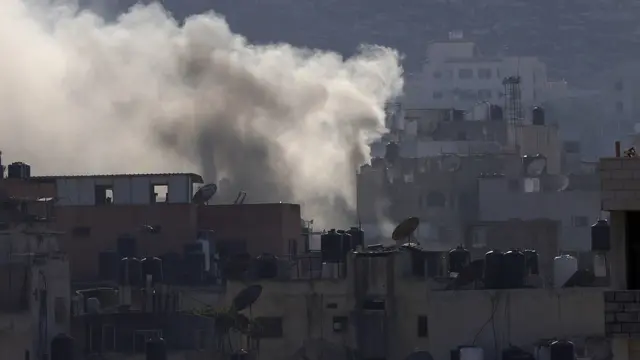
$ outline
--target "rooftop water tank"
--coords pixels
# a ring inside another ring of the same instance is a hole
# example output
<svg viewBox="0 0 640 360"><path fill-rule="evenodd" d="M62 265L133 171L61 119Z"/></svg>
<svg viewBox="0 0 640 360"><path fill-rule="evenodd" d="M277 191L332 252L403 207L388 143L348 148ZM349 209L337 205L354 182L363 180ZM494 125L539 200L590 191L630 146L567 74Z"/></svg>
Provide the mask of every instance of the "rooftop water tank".
<svg viewBox="0 0 640 360"><path fill-rule="evenodd" d="M510 250L504 254L503 259L502 275L504 288L510 289L517 288L522 288L524 284L526 272L526 263L524 254L518 250Z"/></svg>
<svg viewBox="0 0 640 360"><path fill-rule="evenodd" d="M163 263L161 259L156 257L146 257L141 261L144 276L145 278L145 284L147 276L151 276L151 284L154 285L157 283L164 283Z"/></svg>
<svg viewBox="0 0 640 360"><path fill-rule="evenodd" d="M603 219L599 219L596 223L591 226L591 250L597 252L605 252L610 250L610 227L607 220Z"/></svg>
<svg viewBox="0 0 640 360"><path fill-rule="evenodd" d="M357 227L351 227L348 231L351 236L352 244L351 250L355 250L358 246L364 246L364 231L361 229Z"/></svg>
<svg viewBox="0 0 640 360"><path fill-rule="evenodd" d="M31 168L30 165L26 164L22 162L15 162L7 166L7 179L26 179L30 178L30 172Z"/></svg>
<svg viewBox="0 0 640 360"><path fill-rule="evenodd" d="M560 341L555 341L551 343L550 348L550 360L575 360L575 347L573 343L569 341L559 340Z"/></svg>
<svg viewBox="0 0 640 360"><path fill-rule="evenodd" d="M469 265L471 257L470 252L460 245L448 252L448 256L449 272L459 274L465 268Z"/></svg>
<svg viewBox="0 0 640 360"><path fill-rule="evenodd" d="M540 107L537 106L533 108L532 113L532 124L535 125L545 125L545 115L544 110Z"/></svg>
<svg viewBox="0 0 640 360"><path fill-rule="evenodd" d="M117 242L117 252L121 258L128 257L137 257L137 243L136 238L128 234L125 234L118 237Z"/></svg>
<svg viewBox="0 0 640 360"><path fill-rule="evenodd" d="M160 338L156 339L152 339L146 342L146 360L167 360L167 354L166 345L164 339Z"/></svg>
<svg viewBox="0 0 640 360"><path fill-rule="evenodd" d="M504 254L498 250L491 250L485 254L485 259L483 275L484 283L486 289L499 289L503 288L502 274L503 264L503 260Z"/></svg>
<svg viewBox="0 0 640 360"><path fill-rule="evenodd" d="M399 158L400 149L399 146L396 142L391 142L386 145L385 152L385 160L390 164L394 164Z"/></svg>
<svg viewBox="0 0 640 360"><path fill-rule="evenodd" d="M50 360L72 360L75 358L74 343L74 338L66 334L59 334L52 339L51 344L51 349Z"/></svg>
<svg viewBox="0 0 640 360"><path fill-rule="evenodd" d="M539 275L539 259L538 254L535 250L531 249L528 249L523 251L525 258L527 275Z"/></svg>
<svg viewBox="0 0 640 360"><path fill-rule="evenodd" d="M321 248L322 262L339 262L343 261L342 235L338 233L333 229L328 232L321 235Z"/></svg>
<svg viewBox="0 0 640 360"><path fill-rule="evenodd" d="M272 279L277 277L278 273L278 261L277 257L271 254L261 254L256 259L257 274L259 279Z"/></svg>
<svg viewBox="0 0 640 360"><path fill-rule="evenodd" d="M559 288L563 286L575 273L578 269L578 260L574 257L570 255L562 255L554 258L553 266L554 270L554 287Z"/></svg>

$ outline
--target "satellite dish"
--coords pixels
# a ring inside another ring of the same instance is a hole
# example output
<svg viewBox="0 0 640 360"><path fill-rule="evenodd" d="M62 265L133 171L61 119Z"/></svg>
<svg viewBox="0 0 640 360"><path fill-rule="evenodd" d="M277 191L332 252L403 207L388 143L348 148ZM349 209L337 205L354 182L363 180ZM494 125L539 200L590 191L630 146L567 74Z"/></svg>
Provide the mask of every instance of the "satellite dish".
<svg viewBox="0 0 640 360"><path fill-rule="evenodd" d="M255 303L260 296L262 292L262 286L257 284L249 286L238 293L232 302L233 308L237 311L241 311L249 307L254 303Z"/></svg>
<svg viewBox="0 0 640 360"><path fill-rule="evenodd" d="M444 155L441 160L441 169L448 172L453 172L458 171L461 165L461 159L459 156L455 155Z"/></svg>
<svg viewBox="0 0 640 360"><path fill-rule="evenodd" d="M525 155L523 158L523 164L525 175L532 177L536 177L542 175L546 171L547 161L545 157L541 155L529 156Z"/></svg>
<svg viewBox="0 0 640 360"><path fill-rule="evenodd" d="M394 230L392 234L392 239L395 241L399 241L409 239L412 234L418 227L420 222L419 218L415 217L410 217L400 223Z"/></svg>
<svg viewBox="0 0 640 360"><path fill-rule="evenodd" d="M427 351L416 351L406 357L405 360L432 360L434 359L432 355Z"/></svg>
<svg viewBox="0 0 640 360"><path fill-rule="evenodd" d="M201 205L206 203L214 196L218 189L216 184L212 183L211 184L207 184L198 189L192 198L192 202Z"/></svg>

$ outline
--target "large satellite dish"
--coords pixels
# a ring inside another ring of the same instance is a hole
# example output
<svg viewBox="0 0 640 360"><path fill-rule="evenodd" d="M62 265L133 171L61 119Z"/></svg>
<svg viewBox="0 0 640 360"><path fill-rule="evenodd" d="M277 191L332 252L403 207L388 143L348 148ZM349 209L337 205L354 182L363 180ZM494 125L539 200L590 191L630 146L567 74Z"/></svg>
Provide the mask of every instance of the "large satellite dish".
<svg viewBox="0 0 640 360"><path fill-rule="evenodd" d="M559 192L564 191L568 188L570 184L570 180L568 176L561 174L556 175L548 175L542 178L542 186L545 191L555 192Z"/></svg>
<svg viewBox="0 0 640 360"><path fill-rule="evenodd" d="M205 204L214 196L218 189L216 184L210 183L212 184L207 184L198 189L192 198L192 202L200 205Z"/></svg>
<svg viewBox="0 0 640 360"><path fill-rule="evenodd" d="M418 227L420 222L419 218L415 217L410 217L400 223L394 230L392 234L392 240L397 241L410 240L410 238L413 233Z"/></svg>
<svg viewBox="0 0 640 360"><path fill-rule="evenodd" d="M537 177L545 173L547 164L547 160L544 156L537 154L539 155L529 156L527 155L523 156L523 166L525 175L529 177Z"/></svg>
<svg viewBox="0 0 640 360"><path fill-rule="evenodd" d="M233 300L232 303L234 310L241 311L249 307L254 304L261 295L262 291L262 286L257 284L249 286L248 287L239 292Z"/></svg>
<svg viewBox="0 0 640 360"><path fill-rule="evenodd" d="M454 172L460 169L461 163L461 159L458 155L454 155L453 154L449 155L444 155L441 160L441 169L444 171L450 172Z"/></svg>

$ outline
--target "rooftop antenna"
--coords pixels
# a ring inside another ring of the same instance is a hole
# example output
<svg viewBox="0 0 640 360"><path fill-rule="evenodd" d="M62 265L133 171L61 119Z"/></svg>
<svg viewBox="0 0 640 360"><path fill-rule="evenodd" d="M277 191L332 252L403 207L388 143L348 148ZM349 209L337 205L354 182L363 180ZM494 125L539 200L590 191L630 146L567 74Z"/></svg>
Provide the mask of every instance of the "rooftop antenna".
<svg viewBox="0 0 640 360"><path fill-rule="evenodd" d="M392 239L397 242L401 242L410 243L411 241L411 237L418 227L420 222L419 218L415 217L409 217L400 223L394 230L392 234Z"/></svg>
<svg viewBox="0 0 640 360"><path fill-rule="evenodd" d="M246 196L247 195L245 191L239 191L239 192L234 202L234 205L238 205L243 204L244 200L245 200Z"/></svg>
<svg viewBox="0 0 640 360"><path fill-rule="evenodd" d="M197 190L192 199L192 203L200 205L207 205L210 200L216 193L218 188L216 184L212 183L203 186Z"/></svg>

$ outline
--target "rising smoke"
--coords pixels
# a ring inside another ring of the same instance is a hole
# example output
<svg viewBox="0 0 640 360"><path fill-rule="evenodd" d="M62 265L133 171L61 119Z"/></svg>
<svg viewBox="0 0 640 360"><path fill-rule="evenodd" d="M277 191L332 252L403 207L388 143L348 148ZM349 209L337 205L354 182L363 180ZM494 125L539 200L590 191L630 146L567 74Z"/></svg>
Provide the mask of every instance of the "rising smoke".
<svg viewBox="0 0 640 360"><path fill-rule="evenodd" d="M359 55L345 60L339 54L295 48L286 44L259 46L249 44L242 36L232 33L224 20L214 13L190 17L181 26L158 5L136 6L113 22L107 23L94 13L82 11L64 1L53 4L39 0L3 0L0 4L0 136L2 150L13 159L17 157L32 164L35 172L42 174L183 171L199 171L210 183L226 177L231 185L221 189L220 196L234 198L238 189L248 192L247 202L277 201L302 203L305 215L323 223L345 222L344 217L352 213L355 201L354 173L358 165L369 160L368 142L384 133L383 103L401 92L402 74L397 53L387 48L363 47Z"/></svg>

